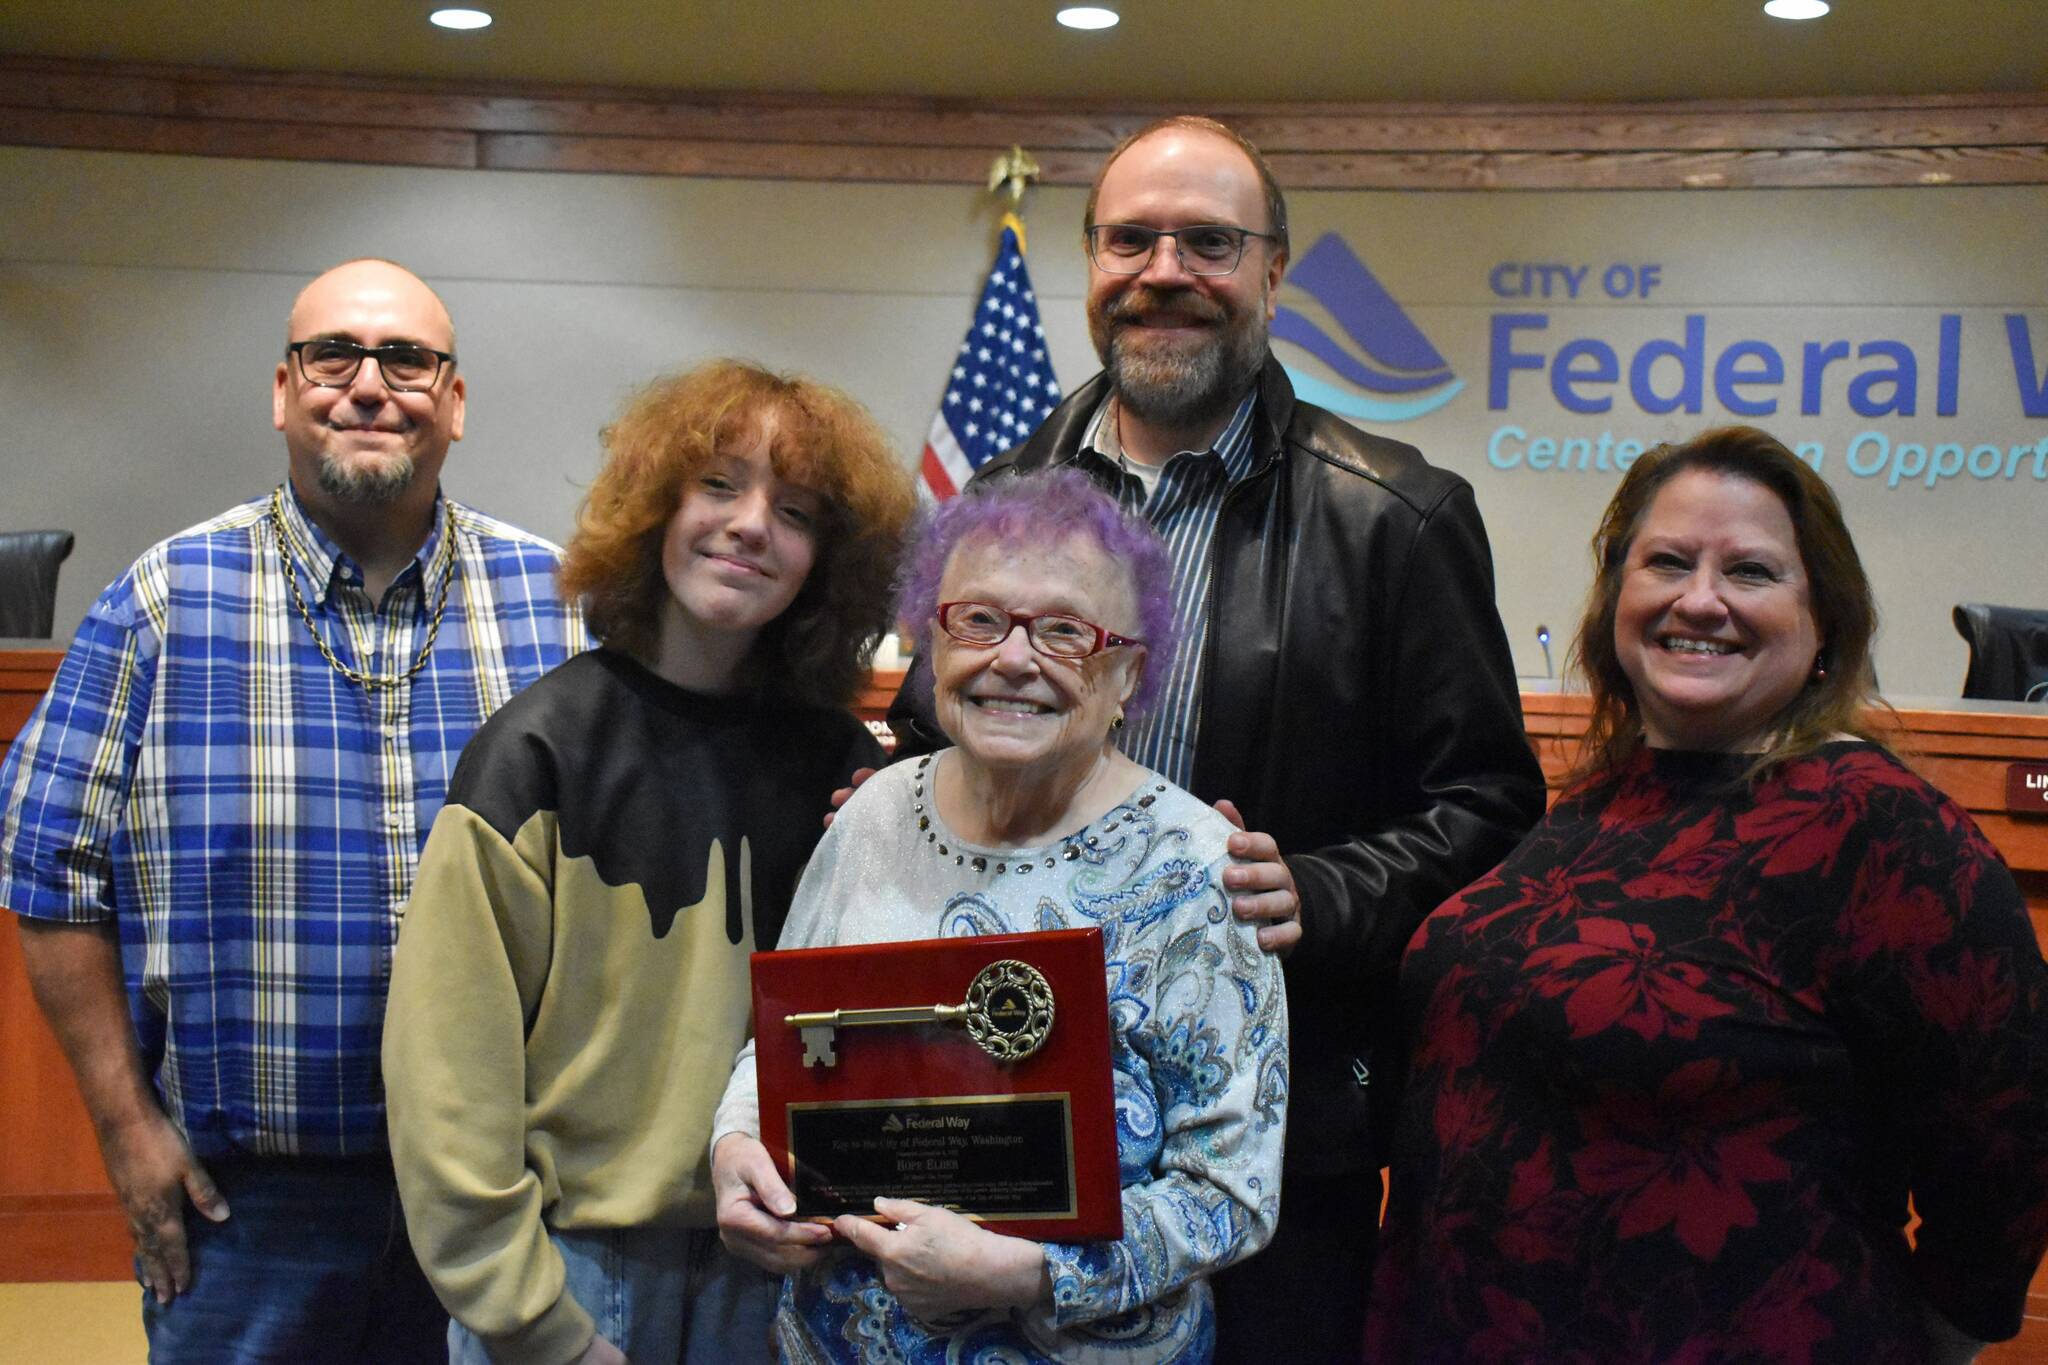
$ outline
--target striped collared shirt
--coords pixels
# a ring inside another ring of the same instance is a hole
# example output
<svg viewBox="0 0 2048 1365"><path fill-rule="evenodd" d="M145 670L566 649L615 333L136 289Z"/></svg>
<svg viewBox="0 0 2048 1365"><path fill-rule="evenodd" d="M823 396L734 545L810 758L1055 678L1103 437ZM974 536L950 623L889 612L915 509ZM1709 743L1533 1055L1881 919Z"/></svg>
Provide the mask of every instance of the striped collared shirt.
<svg viewBox="0 0 2048 1365"><path fill-rule="evenodd" d="M586 643L580 615L558 599L555 546L442 498L428 540L376 606L365 593L361 571L285 495L282 508L293 565L311 620L343 663L370 674L403 674L423 648L444 583L448 590L440 635L410 682L374 693L343 679L321 654L288 588L266 495L154 546L92 605L51 686L0 768L0 903L29 918L77 922L115 920L145 1068L197 1153L349 1155L386 1147L379 1051L392 948L419 854L460 751L487 715Z"/></svg>
<svg viewBox="0 0 2048 1365"><path fill-rule="evenodd" d="M1149 498L1139 477L1129 471L1117 437L1114 397L1104 401L1086 430L1082 449L1092 451L1120 470L1119 500L1128 511L1140 512L1166 542L1173 567L1174 611L1179 643L1168 677L1150 712L1131 724L1119 746L1126 755L1185 788L1191 785L1200 720L1199 697L1201 665L1208 625L1208 599L1213 567L1211 549L1225 493L1250 473L1253 456L1253 415L1257 393L1255 387L1242 401L1209 451L1176 453L1164 465Z"/></svg>

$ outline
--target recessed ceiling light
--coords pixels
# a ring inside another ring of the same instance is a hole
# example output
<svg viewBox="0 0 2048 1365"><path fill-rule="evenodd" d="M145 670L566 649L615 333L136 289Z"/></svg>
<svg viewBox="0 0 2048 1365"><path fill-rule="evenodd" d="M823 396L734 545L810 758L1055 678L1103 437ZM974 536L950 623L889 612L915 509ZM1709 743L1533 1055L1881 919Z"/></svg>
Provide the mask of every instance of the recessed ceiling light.
<svg viewBox="0 0 2048 1365"><path fill-rule="evenodd" d="M1057 22L1066 27L1083 30L1098 30L1113 27L1119 22L1119 15L1112 9L1094 6L1072 6L1060 10L1056 15Z"/></svg>
<svg viewBox="0 0 2048 1365"><path fill-rule="evenodd" d="M1821 17L1829 13L1830 7L1826 0L1767 0L1763 7L1765 13L1771 17L1787 20L1809 20Z"/></svg>
<svg viewBox="0 0 2048 1365"><path fill-rule="evenodd" d="M434 25L453 30L471 30L485 28L493 22L491 14L481 10L466 8L444 8L432 12L428 18Z"/></svg>

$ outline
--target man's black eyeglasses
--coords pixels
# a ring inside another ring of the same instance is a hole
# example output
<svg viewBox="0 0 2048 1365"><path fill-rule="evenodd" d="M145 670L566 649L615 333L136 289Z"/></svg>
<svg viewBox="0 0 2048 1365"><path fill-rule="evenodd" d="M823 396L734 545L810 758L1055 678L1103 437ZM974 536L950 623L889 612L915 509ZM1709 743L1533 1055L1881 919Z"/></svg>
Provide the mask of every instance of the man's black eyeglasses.
<svg viewBox="0 0 2048 1365"><path fill-rule="evenodd" d="M444 365L454 365L455 355L411 343L392 343L370 348L342 338L317 338L288 344L287 353L297 357L302 374L308 383L321 387L344 388L353 382L365 357L376 359L382 380L389 389L399 392L423 392L435 386Z"/></svg>
<svg viewBox="0 0 2048 1365"><path fill-rule="evenodd" d="M1278 242L1278 236L1223 224L1192 225L1172 230L1160 230L1133 224L1094 224L1086 232L1091 258L1099 269L1112 274L1135 275L1145 270L1161 237L1173 237L1180 265L1190 274L1201 276L1231 275L1240 263L1247 238Z"/></svg>

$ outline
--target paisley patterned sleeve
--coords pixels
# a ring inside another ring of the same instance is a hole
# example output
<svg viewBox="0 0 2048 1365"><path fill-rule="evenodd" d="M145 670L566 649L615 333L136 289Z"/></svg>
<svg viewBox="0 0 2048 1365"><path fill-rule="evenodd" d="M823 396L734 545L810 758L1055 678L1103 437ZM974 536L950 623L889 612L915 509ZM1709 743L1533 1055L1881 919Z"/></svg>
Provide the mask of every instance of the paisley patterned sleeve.
<svg viewBox="0 0 2048 1365"><path fill-rule="evenodd" d="M1185 857L1151 864L1137 881L1076 902L1086 918L1103 926L1109 967L1119 1154L1122 1163L1124 1236L1114 1243L1045 1244L1053 1303L1024 1316L1034 1335L1096 1321L1158 1303L1186 1285L1258 1250L1270 1239L1277 1216L1288 1082L1287 1011L1280 963L1257 947L1254 929L1233 919L1220 880L1227 856L1204 864Z"/></svg>

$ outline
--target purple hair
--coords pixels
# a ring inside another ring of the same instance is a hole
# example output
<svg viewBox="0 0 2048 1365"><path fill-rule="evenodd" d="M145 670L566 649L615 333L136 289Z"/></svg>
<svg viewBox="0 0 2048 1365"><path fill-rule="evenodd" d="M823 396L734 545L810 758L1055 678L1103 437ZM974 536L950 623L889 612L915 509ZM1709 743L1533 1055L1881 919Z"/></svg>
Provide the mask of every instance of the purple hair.
<svg viewBox="0 0 2048 1365"><path fill-rule="evenodd" d="M1146 713L1163 686L1176 646L1171 558L1159 536L1142 518L1126 513L1084 474L1069 467L1003 479L967 496L953 498L933 511L912 544L897 578L898 619L912 629L920 652L928 648L934 627L940 586L948 560L962 543L969 540L1022 545L1056 544L1076 534L1084 536L1127 573L1148 655L1140 682L1125 711L1133 719Z"/></svg>

